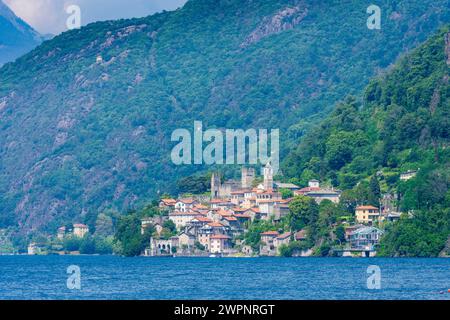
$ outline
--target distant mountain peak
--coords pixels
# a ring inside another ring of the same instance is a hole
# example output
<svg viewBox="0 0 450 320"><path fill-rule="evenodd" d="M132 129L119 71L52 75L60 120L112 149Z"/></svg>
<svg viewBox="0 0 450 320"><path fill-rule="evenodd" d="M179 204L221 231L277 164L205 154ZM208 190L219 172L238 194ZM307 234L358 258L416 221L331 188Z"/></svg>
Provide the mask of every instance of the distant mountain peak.
<svg viewBox="0 0 450 320"><path fill-rule="evenodd" d="M16 16L14 12L1 0L0 1L0 64L15 60L18 57L34 48L42 42L43 38L40 34L24 21L20 18Z"/></svg>

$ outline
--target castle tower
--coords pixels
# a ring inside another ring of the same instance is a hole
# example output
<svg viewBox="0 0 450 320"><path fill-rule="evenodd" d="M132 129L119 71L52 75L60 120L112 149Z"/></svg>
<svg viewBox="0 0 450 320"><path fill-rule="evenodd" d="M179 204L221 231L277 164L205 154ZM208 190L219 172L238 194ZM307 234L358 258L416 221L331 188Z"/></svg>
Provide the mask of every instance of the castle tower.
<svg viewBox="0 0 450 320"><path fill-rule="evenodd" d="M214 199L219 197L221 184L219 173L213 172L211 178L211 198Z"/></svg>
<svg viewBox="0 0 450 320"><path fill-rule="evenodd" d="M241 185L242 189L246 189L251 188L256 175L255 173L255 169L253 168L249 168L243 167L241 173Z"/></svg>
<svg viewBox="0 0 450 320"><path fill-rule="evenodd" d="M273 169L269 161L264 168L263 170L264 182L264 189L267 190L272 190L273 188Z"/></svg>

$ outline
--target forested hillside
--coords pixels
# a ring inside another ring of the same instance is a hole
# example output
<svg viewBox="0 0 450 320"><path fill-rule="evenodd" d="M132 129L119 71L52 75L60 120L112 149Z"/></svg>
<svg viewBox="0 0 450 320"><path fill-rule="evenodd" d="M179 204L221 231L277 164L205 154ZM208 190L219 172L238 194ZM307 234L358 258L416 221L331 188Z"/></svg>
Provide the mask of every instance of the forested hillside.
<svg viewBox="0 0 450 320"><path fill-rule="evenodd" d="M122 212L137 206L163 192L176 193L177 180L204 168L197 166L176 167L170 162L171 132L178 128L192 128L194 120L201 120L207 128L281 128L283 151L293 147L311 123L329 112L338 100L349 94L358 95L371 78L393 63L400 55L417 46L449 19L448 0L428 0L378 1L383 17L381 30L368 30L367 1L245 0L191 0L180 10L158 14L146 18L95 23L78 30L72 30L44 43L30 53L0 69L0 228L14 226L23 234L41 231L52 231L68 222L94 222L98 214L108 208ZM338 130L327 142L326 160L336 176L314 165L323 165L320 160L292 163L292 173L305 168L339 182L343 186L350 186L375 167L364 152L373 153L367 143L376 137L359 135L357 129L365 130L362 120L355 119L346 130ZM380 143L373 146L381 150L376 166L402 160L407 154L398 153L398 158L389 158L391 146ZM342 104L335 113L335 117L353 116L354 104ZM423 137L425 142L438 137L433 131ZM358 154L348 151L349 147L359 148ZM379 117L390 114L389 109L381 112ZM432 159L434 152L426 149Z"/></svg>
<svg viewBox="0 0 450 320"><path fill-rule="evenodd" d="M450 92L449 77L450 55L450 35L448 26L423 45L400 60L387 74L372 81L366 89L362 104L351 98L339 103L331 115L307 134L285 162L284 171L302 185L310 178L319 178L344 190L343 203L352 210L356 204L368 204L379 205L379 199L370 198L372 178L381 181L381 193L390 193L397 196L396 206L398 210L407 213L399 222L389 227L380 252L385 255L420 256L436 256L441 252L450 233L450 123ZM409 170L418 170L417 176L407 181L400 181L400 174Z"/></svg>

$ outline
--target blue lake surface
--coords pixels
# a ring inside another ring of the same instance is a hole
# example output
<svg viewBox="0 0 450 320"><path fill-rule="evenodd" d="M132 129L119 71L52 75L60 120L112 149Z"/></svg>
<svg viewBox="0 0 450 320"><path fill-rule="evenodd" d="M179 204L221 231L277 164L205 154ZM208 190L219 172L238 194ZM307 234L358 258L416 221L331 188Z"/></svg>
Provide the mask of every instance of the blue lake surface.
<svg viewBox="0 0 450 320"><path fill-rule="evenodd" d="M364 259L346 258L151 258L125 258L114 256L0 256L0 299L177 299L206 299L210 300L251 299L271 300L293 299L298 300L321 299L361 299L365 300L386 299L399 299L406 300L417 299L450 300L450 259L408 259L368 258ZM375 264L381 268L381 290L371 290L367 288L367 267ZM81 271L81 290L71 290L67 288L67 268L72 265L79 266Z"/></svg>

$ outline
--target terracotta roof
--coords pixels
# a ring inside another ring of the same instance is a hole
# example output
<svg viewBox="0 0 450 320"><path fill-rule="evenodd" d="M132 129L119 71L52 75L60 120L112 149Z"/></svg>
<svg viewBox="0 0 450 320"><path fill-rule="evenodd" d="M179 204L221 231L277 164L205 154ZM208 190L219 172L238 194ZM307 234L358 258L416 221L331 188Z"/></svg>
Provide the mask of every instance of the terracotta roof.
<svg viewBox="0 0 450 320"><path fill-rule="evenodd" d="M211 238L209 239L231 239L229 236L225 235L213 235L209 237Z"/></svg>
<svg viewBox="0 0 450 320"><path fill-rule="evenodd" d="M231 211L238 212L244 212L248 210L249 209L244 208L237 207L233 208L232 207Z"/></svg>
<svg viewBox="0 0 450 320"><path fill-rule="evenodd" d="M196 200L191 198L188 198L184 199L180 199L177 201L182 202L186 204L191 204L195 202L196 202Z"/></svg>
<svg viewBox="0 0 450 320"><path fill-rule="evenodd" d="M212 222L212 220L206 217L201 216L197 216L194 218L201 222L210 223Z"/></svg>
<svg viewBox="0 0 450 320"><path fill-rule="evenodd" d="M261 236L274 236L274 237L279 235L280 234L276 231L269 231L261 233Z"/></svg>
<svg viewBox="0 0 450 320"><path fill-rule="evenodd" d="M237 221L237 218L232 216L227 216L223 218L226 220L229 221Z"/></svg>
<svg viewBox="0 0 450 320"><path fill-rule="evenodd" d="M217 213L222 216L231 216L232 214L233 213L222 209L217 212Z"/></svg>
<svg viewBox="0 0 450 320"><path fill-rule="evenodd" d="M298 240L302 240L307 238L307 235L306 230L301 230L295 233L295 239Z"/></svg>
<svg viewBox="0 0 450 320"><path fill-rule="evenodd" d="M307 187L303 188L299 190L294 191L294 194L301 194L312 191L317 191L321 189L320 187Z"/></svg>
<svg viewBox="0 0 450 320"><path fill-rule="evenodd" d="M286 232L282 234L277 237L277 239L285 239L291 236L291 232Z"/></svg>
<svg viewBox="0 0 450 320"><path fill-rule="evenodd" d="M213 223L208 223L208 226L215 227L224 227L224 225L218 222L211 222Z"/></svg>
<svg viewBox="0 0 450 320"><path fill-rule="evenodd" d="M378 210L378 208L370 205L365 205L367 206L360 206L356 207L356 210Z"/></svg>
<svg viewBox="0 0 450 320"><path fill-rule="evenodd" d="M73 224L73 227L76 228L88 228L88 226L84 224Z"/></svg>
<svg viewBox="0 0 450 320"><path fill-rule="evenodd" d="M162 202L167 205L174 204L177 202L175 199L168 198L170 199L161 199L161 203Z"/></svg>

